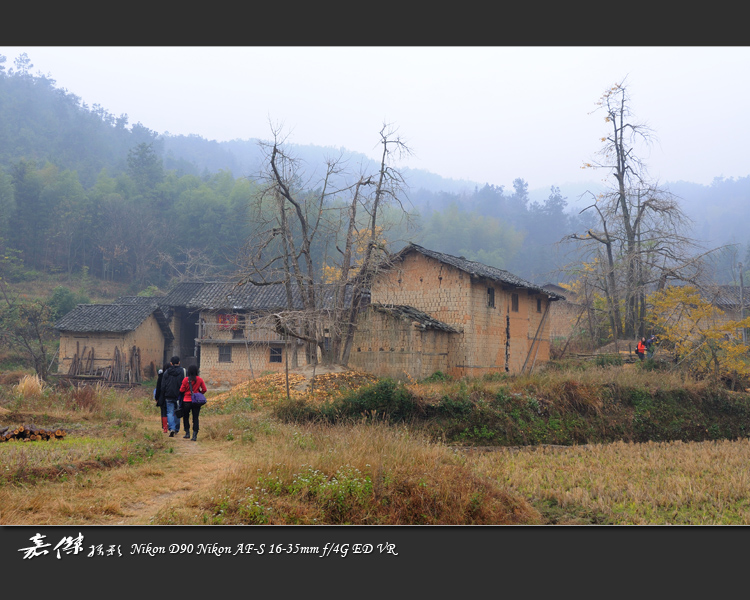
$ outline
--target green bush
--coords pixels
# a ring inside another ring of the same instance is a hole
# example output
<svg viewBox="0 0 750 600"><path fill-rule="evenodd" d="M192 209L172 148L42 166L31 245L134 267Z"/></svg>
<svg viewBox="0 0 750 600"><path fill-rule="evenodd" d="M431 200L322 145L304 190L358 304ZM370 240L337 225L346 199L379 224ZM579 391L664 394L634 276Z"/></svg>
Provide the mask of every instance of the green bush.
<svg viewBox="0 0 750 600"><path fill-rule="evenodd" d="M600 367L613 366L622 366L624 361L621 356L617 354L613 355L604 354L602 355L598 355L595 360L595 364Z"/></svg>
<svg viewBox="0 0 750 600"><path fill-rule="evenodd" d="M83 294L76 295L68 288L64 286L57 286L53 291L48 301L51 311L52 320L56 321L68 313L75 308L77 304L86 304L90 303L90 299Z"/></svg>
<svg viewBox="0 0 750 600"><path fill-rule="evenodd" d="M425 383L444 382L451 381L452 377L440 371L437 371L432 374L423 380L421 380Z"/></svg>

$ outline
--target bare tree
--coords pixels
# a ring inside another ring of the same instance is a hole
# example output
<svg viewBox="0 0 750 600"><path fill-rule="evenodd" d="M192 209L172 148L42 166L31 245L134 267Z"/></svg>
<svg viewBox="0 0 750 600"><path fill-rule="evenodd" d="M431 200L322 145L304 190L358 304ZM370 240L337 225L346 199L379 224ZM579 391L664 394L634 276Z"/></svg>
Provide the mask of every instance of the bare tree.
<svg viewBox="0 0 750 600"><path fill-rule="evenodd" d="M382 237L383 209L393 201L398 202L405 183L398 170L391 166L392 159L410 151L405 144L387 124L380 131L381 158L377 172L370 172L364 165L353 171L341 156L327 159L323 174L318 178L303 179L303 165L287 150L278 128L272 129L273 141L261 144L265 152L264 170L261 175L264 184L252 202L255 230L241 252L239 285L283 285L286 292L287 308L275 315L278 332L306 342L307 361L315 365L319 351L325 363L347 364L357 314L366 298L372 275L387 254ZM325 265L331 267L331 261L335 264L333 277L324 278Z"/></svg>
<svg viewBox="0 0 750 600"><path fill-rule="evenodd" d="M52 331L51 310L48 304L40 300L22 300L19 293L13 292L4 278L0 276L0 340L6 347L20 350L26 354L33 364L35 371L43 380L47 380L49 374L48 353L48 344L51 344L50 336Z"/></svg>
<svg viewBox="0 0 750 600"><path fill-rule="evenodd" d="M186 247L178 247L179 254L173 255L162 252L158 252L158 264L160 267L165 266L169 269L170 280L177 283L187 281L204 280L215 275L217 269L211 260L204 251L199 249Z"/></svg>
<svg viewBox="0 0 750 600"><path fill-rule="evenodd" d="M614 338L624 337L631 338L644 334L647 291L665 286L669 280L695 281L700 277L702 265L697 242L686 235L690 222L683 212L676 197L667 190L649 181L646 166L635 151L639 143L651 144L654 135L647 126L633 120L626 85L622 82L608 89L597 104L605 114L605 121L611 130L601 140L603 144L596 160L585 164L585 168L606 169L611 176L609 189L595 197L593 203L582 211L593 210L597 215L598 228L591 228L584 234L573 234L568 238L588 243L590 251L600 255L598 274L602 279ZM597 245L602 253L594 252Z"/></svg>

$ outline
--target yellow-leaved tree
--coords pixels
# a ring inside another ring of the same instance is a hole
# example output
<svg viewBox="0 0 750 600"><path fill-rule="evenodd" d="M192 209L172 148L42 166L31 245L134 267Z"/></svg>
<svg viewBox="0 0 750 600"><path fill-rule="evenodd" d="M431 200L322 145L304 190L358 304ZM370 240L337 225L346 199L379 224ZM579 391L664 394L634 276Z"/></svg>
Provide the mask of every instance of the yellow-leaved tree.
<svg viewBox="0 0 750 600"><path fill-rule="evenodd" d="M649 299L652 309L650 320L658 332L662 344L673 349L677 362L689 366L699 376L709 375L715 380L726 375L734 381L738 375L750 375L750 361L748 361L748 348L742 343L741 328L750 326L750 317L740 320L732 320L719 308L704 298L696 288L691 286L672 286L651 295Z"/></svg>
<svg viewBox="0 0 750 600"><path fill-rule="evenodd" d="M368 246L371 246L371 260L378 261L384 260L387 254L387 242L384 236L383 227L377 225L374 229L374 239L372 230L362 229L353 232L353 245L346 278L343 274L343 266L339 260L339 264L330 264L334 259L328 258L322 269L322 282L332 284L343 280L349 282L363 266L367 253Z"/></svg>

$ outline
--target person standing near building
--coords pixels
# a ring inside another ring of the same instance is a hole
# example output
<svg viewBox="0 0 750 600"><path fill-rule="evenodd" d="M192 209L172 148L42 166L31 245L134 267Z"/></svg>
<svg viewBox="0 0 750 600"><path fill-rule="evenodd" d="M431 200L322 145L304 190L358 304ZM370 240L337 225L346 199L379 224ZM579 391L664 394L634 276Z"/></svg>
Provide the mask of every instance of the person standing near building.
<svg viewBox="0 0 750 600"><path fill-rule="evenodd" d="M170 360L170 365L163 373L161 386L163 395L167 410L167 416L169 433L169 437L174 437L175 434L179 432L180 424L179 417L175 416L175 411L179 408L180 402L180 389L182 382L185 377L185 369L180 366L180 360L179 356L173 356Z"/></svg>
<svg viewBox="0 0 750 600"><path fill-rule="evenodd" d="M187 370L187 375L183 381L180 388L180 392L184 393L183 403L184 407L183 414L183 423L185 431L184 439L190 438L190 416L192 413L193 421L193 430L192 441L197 441L197 434L199 430L199 414L202 405L192 402L192 393L199 392L204 394L207 390L204 380L198 374L198 369L197 365L191 364Z"/></svg>

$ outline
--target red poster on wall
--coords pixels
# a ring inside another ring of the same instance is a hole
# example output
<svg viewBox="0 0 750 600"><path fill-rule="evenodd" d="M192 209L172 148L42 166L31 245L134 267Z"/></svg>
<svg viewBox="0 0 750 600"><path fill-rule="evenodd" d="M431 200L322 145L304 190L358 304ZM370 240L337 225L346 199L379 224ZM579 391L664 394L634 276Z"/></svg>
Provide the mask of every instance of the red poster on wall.
<svg viewBox="0 0 750 600"><path fill-rule="evenodd" d="M238 319L236 314L232 314L219 313L217 316L217 320L220 329L229 329L238 324Z"/></svg>

